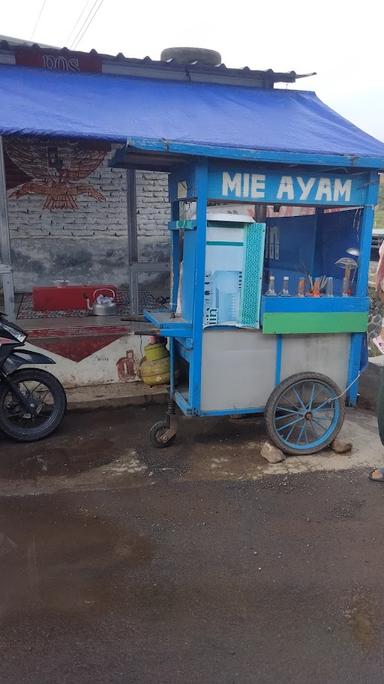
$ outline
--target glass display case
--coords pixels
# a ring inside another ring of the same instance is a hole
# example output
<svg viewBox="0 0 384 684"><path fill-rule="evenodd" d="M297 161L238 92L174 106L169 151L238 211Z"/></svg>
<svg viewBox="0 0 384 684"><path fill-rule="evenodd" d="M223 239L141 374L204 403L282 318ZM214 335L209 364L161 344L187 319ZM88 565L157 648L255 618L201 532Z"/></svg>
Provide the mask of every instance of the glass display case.
<svg viewBox="0 0 384 684"><path fill-rule="evenodd" d="M262 327L265 334L356 332L365 331L367 320L367 297L356 297L356 284L359 265L359 256L361 208L327 211L317 209L307 215L268 218L267 225L262 306ZM274 288L269 285L272 281Z"/></svg>

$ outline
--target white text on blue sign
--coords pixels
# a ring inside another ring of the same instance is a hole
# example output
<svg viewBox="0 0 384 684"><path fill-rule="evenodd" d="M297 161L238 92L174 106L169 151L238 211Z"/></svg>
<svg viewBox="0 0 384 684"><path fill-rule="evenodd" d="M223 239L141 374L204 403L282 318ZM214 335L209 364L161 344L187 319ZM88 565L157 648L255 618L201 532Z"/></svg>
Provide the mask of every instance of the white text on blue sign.
<svg viewBox="0 0 384 684"><path fill-rule="evenodd" d="M220 193L223 198L288 203L339 204L343 205L360 203L362 199L362 185L360 180L359 188L354 187L352 177L296 175L287 175L252 173L235 172L223 171Z"/></svg>

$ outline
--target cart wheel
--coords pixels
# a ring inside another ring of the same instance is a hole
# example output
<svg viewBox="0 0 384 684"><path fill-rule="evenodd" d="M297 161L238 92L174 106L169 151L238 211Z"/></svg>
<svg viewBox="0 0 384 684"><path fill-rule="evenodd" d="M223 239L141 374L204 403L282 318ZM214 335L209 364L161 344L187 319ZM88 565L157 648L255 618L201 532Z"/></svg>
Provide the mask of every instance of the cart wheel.
<svg viewBox="0 0 384 684"><path fill-rule="evenodd" d="M340 430L344 420L345 410L344 397L340 397L341 392L337 385L328 377L318 373L304 372L290 376L276 387L269 399L266 407L265 416L267 431L272 442L285 453L292 454L312 454L320 451L326 447L333 441Z"/></svg>
<svg viewBox="0 0 384 684"><path fill-rule="evenodd" d="M152 445L157 448L163 448L169 446L174 440L177 434L172 434L169 436L170 429L167 421L163 420L155 423L151 428L149 434L149 438Z"/></svg>

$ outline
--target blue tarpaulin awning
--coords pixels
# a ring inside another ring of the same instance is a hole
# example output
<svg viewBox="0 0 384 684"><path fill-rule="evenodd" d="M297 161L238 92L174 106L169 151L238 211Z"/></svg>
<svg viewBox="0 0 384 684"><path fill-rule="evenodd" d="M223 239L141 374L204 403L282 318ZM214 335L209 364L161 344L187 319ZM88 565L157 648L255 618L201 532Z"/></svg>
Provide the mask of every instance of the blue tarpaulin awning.
<svg viewBox="0 0 384 684"><path fill-rule="evenodd" d="M125 142L129 139L153 141L153 145L176 145L182 150L184 144L189 153L203 154L204 147L210 147L213 153L221 148L232 150L259 150L310 155L346 155L356 159L356 165L384 168L384 144L362 131L323 103L313 92L282 89L265 89L207 83L183 82L100 74L81 74L54 72L39 69L2 65L0 69L0 135L43 135Z"/></svg>

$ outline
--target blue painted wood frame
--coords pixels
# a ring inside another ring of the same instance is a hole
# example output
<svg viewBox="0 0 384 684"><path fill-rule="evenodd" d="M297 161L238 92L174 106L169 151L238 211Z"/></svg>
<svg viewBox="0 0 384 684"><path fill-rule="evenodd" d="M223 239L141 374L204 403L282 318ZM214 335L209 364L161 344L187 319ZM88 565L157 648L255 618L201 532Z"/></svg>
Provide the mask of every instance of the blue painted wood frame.
<svg viewBox="0 0 384 684"><path fill-rule="evenodd" d="M181 287L182 315L185 319L192 322L193 318L195 291L194 282L195 278L196 258L197 229L193 230L185 231L183 235L183 274Z"/></svg>
<svg viewBox="0 0 384 684"><path fill-rule="evenodd" d="M192 407L193 412L198 412L200 408L201 396L201 380L202 358L204 301L205 258L206 244L207 201L208 201L207 191L208 185L208 165L206 160L199 160L196 166L196 182L197 194L196 209L197 231L196 252L195 275L194 290L195 290L193 314L193 331L194 345L190 368L189 400Z"/></svg>
<svg viewBox="0 0 384 684"><path fill-rule="evenodd" d="M334 206L347 206L352 207L364 205L369 183L369 169L343 169L339 171L320 168L309 169L298 166L291 168L277 164L266 165L250 160L236 162L232 159L224 160L216 160L209 161L208 172L208 195L210 200L252 203L259 202L273 204L278 203L283 204L317 206L321 209ZM181 200L191 201L197 197L196 175L192 164L185 164L170 174L169 187L170 201ZM280 184L283 179L291 179L290 189ZM183 186L183 191L180 196L179 189L180 182ZM319 183L320 179L323 183L320 192ZM279 188L283 196L279 197ZM328 184L326 189L324 183Z"/></svg>
<svg viewBox="0 0 384 684"><path fill-rule="evenodd" d="M281 376L282 356L283 340L282 335L276 335L276 354L275 377L275 386L279 385L281 381Z"/></svg>
<svg viewBox="0 0 384 684"><path fill-rule="evenodd" d="M196 221L194 220L177 220L173 221L169 221L168 226L169 230L173 231L186 230L195 230L196 228Z"/></svg>
<svg viewBox="0 0 384 684"><path fill-rule="evenodd" d="M178 200L187 199L184 197L180 197L179 188L179 183L183 183L186 187L187 197L196 197L196 162L193 160L183 164L179 164L174 168L169 176L168 190L169 200L171 203Z"/></svg>
<svg viewBox="0 0 384 684"><path fill-rule="evenodd" d="M172 282L171 297L170 308L172 312L175 312L177 307L177 302L179 287L180 255L180 236L178 231L171 231L171 265L172 273L171 271ZM175 200L171 205L171 211L172 221L177 221L179 218L179 203Z"/></svg>
<svg viewBox="0 0 384 684"><path fill-rule="evenodd" d="M278 296L268 296L264 295L262 298L261 307L262 314L266 313L310 313L317 312L321 313L340 312L367 312L369 309L369 298L366 296L337 297L339 296L327 297L302 297L292 296L288 297Z"/></svg>
<svg viewBox="0 0 384 684"><path fill-rule="evenodd" d="M175 338L175 348L177 355L183 359L189 364L191 360L192 352L191 348L189 348L186 344L182 343L186 341L181 338Z"/></svg>
<svg viewBox="0 0 384 684"><path fill-rule="evenodd" d="M208 410L199 410L198 415L207 417L212 416L238 415L257 414L261 414L265 412L265 407L247 407L249 408L239 409L234 408L232 409Z"/></svg>
<svg viewBox="0 0 384 684"><path fill-rule="evenodd" d="M361 224L360 251L359 264L356 287L356 297L366 297L367 293L372 234L372 230L374 219L374 211L378 196L379 188L379 175L375 170L370 173L366 202L363 211ZM360 370L362 346L365 333L353 333L351 336L347 386L351 385L347 393L347 400L350 405L356 405L358 394L358 377Z"/></svg>
<svg viewBox="0 0 384 684"><path fill-rule="evenodd" d="M176 390L174 395L174 399L177 405L183 413L185 415L192 415L192 409L189 403L180 391Z"/></svg>
<svg viewBox="0 0 384 684"><path fill-rule="evenodd" d="M169 344L170 366L170 381L169 394L171 399L174 400L175 390L175 343L174 337L169 337Z"/></svg>
<svg viewBox="0 0 384 684"><path fill-rule="evenodd" d="M209 163L208 188L208 194L210 199L217 201L245 202L249 203L260 202L271 204L279 203L284 205L330 207L344 206L353 207L364 205L369 183L369 171L354 170L349 172L344 170L337 172L321 169L312 169L296 167L292 169L285 167L274 166L263 167L262 165L234 163L230 162L213 162Z"/></svg>
<svg viewBox="0 0 384 684"><path fill-rule="evenodd" d="M328 154L281 151L259 150L244 148L204 145L200 145L191 143L175 142L159 139L132 137L127 140L127 146L141 150L162 152L189 155L196 157L231 159L246 161L258 161L270 163L311 165L328 167L347 168L360 168L380 170L384 168L384 158L370 157L361 157L350 154L342 154L338 155ZM175 165L179 162L176 158Z"/></svg>
<svg viewBox="0 0 384 684"><path fill-rule="evenodd" d="M191 338L192 334L192 323L183 319L173 317L170 311L165 309L163 310L145 310L145 308L143 313L146 320L153 324L159 330L158 334L163 337L170 337Z"/></svg>

